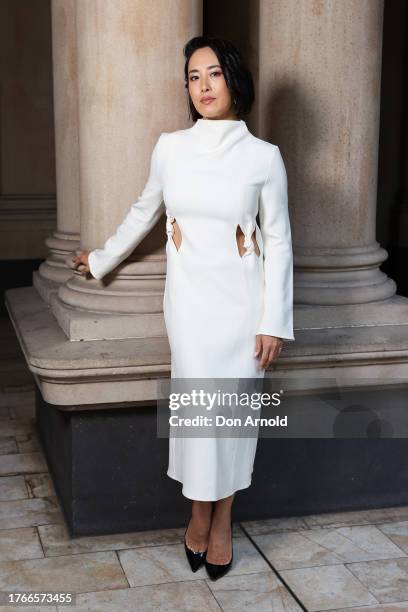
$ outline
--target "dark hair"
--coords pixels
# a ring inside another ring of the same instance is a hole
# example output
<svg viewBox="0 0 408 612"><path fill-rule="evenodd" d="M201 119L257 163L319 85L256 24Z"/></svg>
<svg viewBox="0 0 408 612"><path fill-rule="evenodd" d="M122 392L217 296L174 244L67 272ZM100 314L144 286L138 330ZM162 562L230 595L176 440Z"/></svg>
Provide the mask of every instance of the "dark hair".
<svg viewBox="0 0 408 612"><path fill-rule="evenodd" d="M188 65L191 56L197 49L205 47L210 47L216 55L223 72L225 80L231 96L235 112L239 119L250 113L255 97L253 80L251 73L243 62L240 52L230 41L210 36L196 36L188 41L183 50L184 55L186 59L184 68L185 80L185 86L187 90L189 111L194 121L203 116L196 109L191 99L188 89L189 82Z"/></svg>

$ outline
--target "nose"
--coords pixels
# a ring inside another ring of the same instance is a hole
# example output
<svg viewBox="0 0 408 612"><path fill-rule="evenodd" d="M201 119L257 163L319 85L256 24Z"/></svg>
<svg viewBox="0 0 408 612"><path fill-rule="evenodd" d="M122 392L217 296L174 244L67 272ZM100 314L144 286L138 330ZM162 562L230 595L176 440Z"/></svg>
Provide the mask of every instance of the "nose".
<svg viewBox="0 0 408 612"><path fill-rule="evenodd" d="M209 89L208 84L208 76L206 73L205 76L203 78L203 84L201 89L202 93L203 93Z"/></svg>

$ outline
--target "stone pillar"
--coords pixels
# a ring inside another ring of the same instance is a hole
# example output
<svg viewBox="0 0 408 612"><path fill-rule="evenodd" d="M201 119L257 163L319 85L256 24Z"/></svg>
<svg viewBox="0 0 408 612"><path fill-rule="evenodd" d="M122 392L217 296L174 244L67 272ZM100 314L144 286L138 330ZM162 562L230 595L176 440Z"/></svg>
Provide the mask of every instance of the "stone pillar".
<svg viewBox="0 0 408 612"><path fill-rule="evenodd" d="M76 43L75 0L53 0L51 5L52 15L52 43L55 145L57 196L57 231L45 241L50 251L49 257L40 265L39 270L34 273L33 282L43 299L49 302L53 292L72 275L72 270L66 265L66 257L79 246L80 212L78 121L77 110L77 60Z"/></svg>
<svg viewBox="0 0 408 612"><path fill-rule="evenodd" d="M78 63L78 99L81 223L81 250L101 247L123 219L131 204L136 201L147 180L152 149L161 132L189 127L187 101L185 92L183 47L186 41L200 30L202 17L199 0L178 2L176 9L171 3L161 0L152 4L142 0L95 0L91 2L76 1L76 28ZM166 268L165 247L165 215L130 257L102 280L86 279L76 272L59 290L51 305L58 322L71 340L166 336L162 307Z"/></svg>
<svg viewBox="0 0 408 612"><path fill-rule="evenodd" d="M258 105L256 111L257 130L260 137L280 145L288 171L290 208L294 240L295 285L294 296L296 304L327 305L363 304L385 300L395 294L397 285L378 268L388 255L376 240L376 214L383 6L383 0L302 0L275 0L271 2L260 0L259 11Z"/></svg>

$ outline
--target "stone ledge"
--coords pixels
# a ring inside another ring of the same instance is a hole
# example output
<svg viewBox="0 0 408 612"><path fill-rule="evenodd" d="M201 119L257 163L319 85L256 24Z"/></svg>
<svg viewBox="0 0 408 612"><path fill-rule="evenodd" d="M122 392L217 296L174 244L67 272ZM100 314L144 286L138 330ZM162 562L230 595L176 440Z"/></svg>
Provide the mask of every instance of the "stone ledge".
<svg viewBox="0 0 408 612"><path fill-rule="evenodd" d="M7 290L5 301L10 317L29 368L33 374L45 400L55 405L68 406L88 404L88 405L115 404L142 402L154 401L157 397L157 381L170 376L170 349L167 337L87 341L69 341L57 322L48 304L44 302L33 286Z"/></svg>
<svg viewBox="0 0 408 612"><path fill-rule="evenodd" d="M389 325L395 325L397 322L408 325L408 298L398 295L394 295L390 298L377 302L331 305L295 305L296 321L300 329L318 329L340 327L363 327ZM317 309L319 313L318 318L316 314Z"/></svg>
<svg viewBox="0 0 408 612"><path fill-rule="evenodd" d="M157 385L159 381L170 376L170 349L167 337L85 341L69 341L57 322L48 304L44 302L34 287L24 287L5 291L5 302L30 371L34 375L45 400L51 404L70 407L81 406L121 405L128 402L144 403L157 400ZM295 376L311 380L336 378L339 383L351 380L354 386L366 386L368 379L374 384L393 384L398 379L408 379L408 300L397 296L378 304L381 316L377 316L378 324L358 325L356 316L351 326L311 328L309 315L309 328L301 329L295 327L296 341L286 343L278 362L266 372L268 377ZM316 319L323 325L327 307L313 307ZM371 323L374 319L375 303L367 305L355 305L361 311L371 311ZM302 318L301 309L295 308L295 320Z"/></svg>

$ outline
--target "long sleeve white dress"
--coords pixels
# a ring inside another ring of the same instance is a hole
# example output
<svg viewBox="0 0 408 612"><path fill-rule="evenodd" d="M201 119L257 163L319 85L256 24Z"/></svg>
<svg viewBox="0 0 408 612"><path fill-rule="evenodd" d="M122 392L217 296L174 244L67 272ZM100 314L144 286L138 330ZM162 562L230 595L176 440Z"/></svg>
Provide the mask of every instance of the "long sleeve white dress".
<svg viewBox="0 0 408 612"><path fill-rule="evenodd" d="M262 378L264 374L254 353L257 333L275 336L294 341L293 320L293 260L287 189L287 175L279 147L251 135L244 120L220 120L198 119L191 128L161 134L152 153L149 178L143 191L115 232L101 248L89 252L89 265L92 276L97 279L102 278L128 256L156 223L163 212L167 215L167 269L163 305L164 316L171 352L171 378L237 378ZM246 438L220 437L190 438L170 437L167 475L183 484L182 492L187 498L205 501L221 499L250 485L258 437ZM240 255L236 234L239 225L243 233L245 252ZM177 222L181 235L181 245L175 246L173 221ZM260 227L255 220L259 211ZM258 250L252 237L254 230Z"/></svg>

